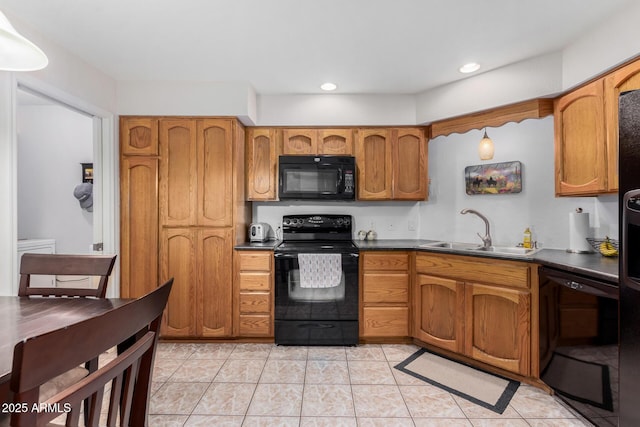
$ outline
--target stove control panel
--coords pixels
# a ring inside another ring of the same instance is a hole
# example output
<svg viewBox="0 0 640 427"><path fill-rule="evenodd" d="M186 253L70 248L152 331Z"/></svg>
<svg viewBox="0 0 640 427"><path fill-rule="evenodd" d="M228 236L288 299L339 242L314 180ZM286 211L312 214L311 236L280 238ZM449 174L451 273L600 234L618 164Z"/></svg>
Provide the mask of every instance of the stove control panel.
<svg viewBox="0 0 640 427"><path fill-rule="evenodd" d="M352 217L349 215L285 215L282 222L284 231L303 230L309 230L311 231L321 229L324 231L349 232L350 234L352 227Z"/></svg>

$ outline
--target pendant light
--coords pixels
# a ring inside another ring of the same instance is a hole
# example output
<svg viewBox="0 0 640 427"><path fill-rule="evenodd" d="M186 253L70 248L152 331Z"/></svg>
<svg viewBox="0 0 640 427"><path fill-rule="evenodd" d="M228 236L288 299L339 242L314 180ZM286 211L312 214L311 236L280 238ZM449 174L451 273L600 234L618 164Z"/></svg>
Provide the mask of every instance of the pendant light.
<svg viewBox="0 0 640 427"><path fill-rule="evenodd" d="M11 71L32 71L41 69L47 66L48 60L43 51L30 41L18 33L11 24L4 14L0 11L0 70Z"/></svg>
<svg viewBox="0 0 640 427"><path fill-rule="evenodd" d="M494 145L492 140L488 136L485 128L484 136L480 142L478 150L479 154L481 160L489 160L493 158L494 152Z"/></svg>

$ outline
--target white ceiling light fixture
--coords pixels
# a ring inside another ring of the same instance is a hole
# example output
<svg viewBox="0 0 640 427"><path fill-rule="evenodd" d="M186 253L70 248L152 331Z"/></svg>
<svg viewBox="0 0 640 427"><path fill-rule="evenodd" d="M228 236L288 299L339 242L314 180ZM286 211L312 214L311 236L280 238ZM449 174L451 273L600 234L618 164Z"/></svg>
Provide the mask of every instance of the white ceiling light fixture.
<svg viewBox="0 0 640 427"><path fill-rule="evenodd" d="M474 62L470 62L470 63L465 64L459 68L459 72L466 74L474 72L480 69L480 64Z"/></svg>
<svg viewBox="0 0 640 427"><path fill-rule="evenodd" d="M493 158L494 154L494 146L493 141L489 138L485 129L484 135L479 145L478 149L479 155L481 160L489 160Z"/></svg>
<svg viewBox="0 0 640 427"><path fill-rule="evenodd" d="M48 59L42 50L30 41L18 33L3 13L0 11L0 70L11 71L33 71L45 68L48 64Z"/></svg>
<svg viewBox="0 0 640 427"><path fill-rule="evenodd" d="M337 89L337 85L333 83L329 82L328 82L321 84L320 88L325 91L333 91Z"/></svg>

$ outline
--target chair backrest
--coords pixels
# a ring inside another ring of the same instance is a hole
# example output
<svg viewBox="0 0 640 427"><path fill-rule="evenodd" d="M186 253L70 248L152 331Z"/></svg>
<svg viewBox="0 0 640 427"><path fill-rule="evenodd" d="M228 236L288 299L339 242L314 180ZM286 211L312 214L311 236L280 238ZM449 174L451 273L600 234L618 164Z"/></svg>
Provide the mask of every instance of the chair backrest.
<svg viewBox="0 0 640 427"><path fill-rule="evenodd" d="M105 298L108 280L115 263L116 255L81 255L59 254L46 254L26 253L21 257L20 268L20 283L18 296L28 296L32 295L51 296L85 297L90 296L100 298ZM71 287L30 287L31 275L46 275L91 276L99 277L99 282L97 288Z"/></svg>
<svg viewBox="0 0 640 427"><path fill-rule="evenodd" d="M61 329L31 338L19 343L15 347L10 387L14 394L14 402L30 409L25 412L14 412L11 417L11 426L43 426L64 413L67 418L67 425L78 425L82 402L88 398L90 403L88 418L90 426L98 425L106 385L111 384L111 393L108 399L108 426L116 425L119 414L121 426L146 425L150 383L159 327L172 285L173 278L163 285L139 299L104 314ZM130 346L113 360L78 382L61 391L44 402L39 402L39 393L41 385L107 350L128 341ZM44 409L38 412L31 410L35 405Z"/></svg>

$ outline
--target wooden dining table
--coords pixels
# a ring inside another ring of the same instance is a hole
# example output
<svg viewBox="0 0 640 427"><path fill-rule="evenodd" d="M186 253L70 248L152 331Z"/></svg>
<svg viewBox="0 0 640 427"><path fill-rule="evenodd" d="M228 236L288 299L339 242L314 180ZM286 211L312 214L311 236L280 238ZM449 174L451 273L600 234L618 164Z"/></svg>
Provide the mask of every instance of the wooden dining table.
<svg viewBox="0 0 640 427"><path fill-rule="evenodd" d="M9 382L11 376L14 346L24 339L62 328L90 318L96 317L130 303L133 299L64 298L44 297L34 297L0 296L0 402L7 402L10 397Z"/></svg>

